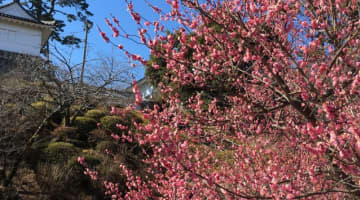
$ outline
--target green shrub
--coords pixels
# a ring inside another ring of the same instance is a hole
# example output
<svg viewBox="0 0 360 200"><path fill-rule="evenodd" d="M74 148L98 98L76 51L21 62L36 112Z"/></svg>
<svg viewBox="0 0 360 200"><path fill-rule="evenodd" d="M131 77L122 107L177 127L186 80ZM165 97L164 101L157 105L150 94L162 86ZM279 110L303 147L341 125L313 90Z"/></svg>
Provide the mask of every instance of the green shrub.
<svg viewBox="0 0 360 200"><path fill-rule="evenodd" d="M39 112L44 113L48 112L54 109L54 106L49 103L48 103L44 101L40 101L36 102L31 104L31 105L34 110Z"/></svg>
<svg viewBox="0 0 360 200"><path fill-rule="evenodd" d="M75 115L75 113L79 113L78 112L81 108L81 106L77 105L71 105L70 109L70 113L71 115ZM80 111L80 116L82 114Z"/></svg>
<svg viewBox="0 0 360 200"><path fill-rule="evenodd" d="M75 156L68 160L67 165L66 163L66 168L70 169L71 168L76 168L81 167L82 171L83 169L83 168L79 163L77 159L79 158L77 157L83 157L89 168L94 168L101 163L102 159L99 155L94 154L90 153L82 153L79 155Z"/></svg>
<svg viewBox="0 0 360 200"><path fill-rule="evenodd" d="M107 157L104 157L100 165L97 166L97 168L100 173L101 177L108 181L119 183L119 190L121 191L125 191L126 189L126 178L124 174L122 173L122 169L118 166L120 165L113 163L116 162L113 158L109 156L105 156Z"/></svg>
<svg viewBox="0 0 360 200"><path fill-rule="evenodd" d="M118 124L126 125L124 121L121 117L115 116L106 116L102 118L101 118L100 122L102 127L111 132L114 133L121 135L124 131L119 129L119 128L115 126Z"/></svg>
<svg viewBox="0 0 360 200"><path fill-rule="evenodd" d="M81 165L78 161L78 157L80 156L84 158L87 165L90 169L92 169L96 168L96 166L100 164L102 159L101 158L100 156L95 155L87 153L83 154L82 154L75 156L74 156L70 159L68 161L65 166L65 170L66 169L71 173L72 177L71 182L75 184L75 185L79 185L85 183L89 181L89 177L86 175L84 175L84 166Z"/></svg>
<svg viewBox="0 0 360 200"><path fill-rule="evenodd" d="M75 139L68 139L64 142L69 143L70 143L77 147L82 148L87 148L89 146L87 142L87 141Z"/></svg>
<svg viewBox="0 0 360 200"><path fill-rule="evenodd" d="M86 117L83 117L79 116L81 117L76 117L76 118L73 125L78 128L78 132L80 135L81 136L77 139L83 140L87 140L87 134L91 131L97 128L97 123L94 119Z"/></svg>
<svg viewBox="0 0 360 200"><path fill-rule="evenodd" d="M57 139L59 141L67 141L65 140L69 138L76 139L78 138L77 130L78 131L76 127L70 127L60 126L51 132L51 135Z"/></svg>
<svg viewBox="0 0 360 200"><path fill-rule="evenodd" d="M7 104L1 106L4 106L4 108L9 109L15 109L16 108L16 104L7 103Z"/></svg>
<svg viewBox="0 0 360 200"><path fill-rule="evenodd" d="M138 112L134 110L130 110L125 113L124 122L125 120L125 125L130 126L130 128L133 124L133 121L137 123L143 123L144 121L143 117L142 117L141 113Z"/></svg>
<svg viewBox="0 0 360 200"><path fill-rule="evenodd" d="M42 140L37 140L33 143L31 147L35 149L43 150L43 149L47 148L50 142L48 141L51 139L40 139Z"/></svg>
<svg viewBox="0 0 360 200"><path fill-rule="evenodd" d="M52 115L48 123L47 122L47 126L49 126L53 128L53 122L57 124L61 123L62 118L62 114L60 112L52 113L56 108L56 106L55 105L45 101L39 101L31 104L31 107L29 111L31 111L33 119L41 119L48 116L48 115L52 114Z"/></svg>
<svg viewBox="0 0 360 200"><path fill-rule="evenodd" d="M102 110L94 109L93 110L89 110L85 115L85 117L91 118L95 120L96 121L100 121L101 118L105 116L106 116L106 112Z"/></svg>
<svg viewBox="0 0 360 200"><path fill-rule="evenodd" d="M87 144L88 142L89 147L94 148L99 142L108 140L112 140L112 137L103 129L96 129L89 132L88 137Z"/></svg>
<svg viewBox="0 0 360 200"><path fill-rule="evenodd" d="M35 102L31 104L31 110L34 114L33 118L34 117L39 117L36 115L40 115L40 118L45 117L46 117L50 114L52 114L50 121L56 123L56 124L60 124L62 121L63 116L61 112L59 112L51 113L56 109L56 105L50 102L53 100L49 99L46 99L45 97L45 101L41 101Z"/></svg>
<svg viewBox="0 0 360 200"><path fill-rule="evenodd" d="M74 146L83 148L88 146L87 141L83 139L86 138L86 134L83 134L79 133L77 128L75 127L67 127L61 126L51 132L51 134L53 137L52 142L64 142L73 144Z"/></svg>
<svg viewBox="0 0 360 200"><path fill-rule="evenodd" d="M93 152L89 152L87 153L82 153L80 156L84 157L85 161L90 169L96 168L97 172L98 172L100 177L104 178L105 180L123 184L120 185L120 191L125 191L126 188L125 183L125 177L121 173L121 171L118 165L114 164L114 161L107 156L105 157L100 154L97 154ZM72 177L70 183L75 186L76 189L81 188L88 190L92 190L94 192L99 192L103 191L103 185L97 182L91 181L89 176L84 174L84 167L79 164L77 160L78 156L75 156L69 160L65 167L70 173ZM101 195L97 198L92 199L103 199L106 197L100 197ZM92 194L93 198L96 195ZM100 194L104 194L103 192Z"/></svg>
<svg viewBox="0 0 360 200"><path fill-rule="evenodd" d="M71 143L59 142L51 142L44 150L45 156L45 160L46 160L53 163L64 163L70 158L78 153L78 149L72 144Z"/></svg>
<svg viewBox="0 0 360 200"><path fill-rule="evenodd" d="M100 153L104 153L106 149L112 152L113 153L119 153L121 148L120 146L122 145L118 144L117 144L113 141L103 141L99 142L96 146L96 151Z"/></svg>
<svg viewBox="0 0 360 200"><path fill-rule="evenodd" d="M39 184L41 191L46 191L48 195L45 199L80 199L78 195L83 192L90 191L92 188L92 183L89 177L83 173L84 169L80 166L76 168L70 168L65 164L41 163L38 168L36 172L37 173L36 182Z"/></svg>

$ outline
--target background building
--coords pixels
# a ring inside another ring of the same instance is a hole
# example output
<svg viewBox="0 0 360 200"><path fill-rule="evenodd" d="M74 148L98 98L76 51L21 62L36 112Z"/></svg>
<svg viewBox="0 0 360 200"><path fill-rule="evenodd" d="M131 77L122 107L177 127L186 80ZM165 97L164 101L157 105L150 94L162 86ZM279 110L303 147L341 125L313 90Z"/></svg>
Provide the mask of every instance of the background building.
<svg viewBox="0 0 360 200"><path fill-rule="evenodd" d="M32 16L29 12L25 10L18 0L16 0L11 3L1 6L0 7L0 50L10 52L23 54L35 56L40 56L40 52L42 48L46 43L52 31L52 26L53 22L49 22L41 21Z"/></svg>

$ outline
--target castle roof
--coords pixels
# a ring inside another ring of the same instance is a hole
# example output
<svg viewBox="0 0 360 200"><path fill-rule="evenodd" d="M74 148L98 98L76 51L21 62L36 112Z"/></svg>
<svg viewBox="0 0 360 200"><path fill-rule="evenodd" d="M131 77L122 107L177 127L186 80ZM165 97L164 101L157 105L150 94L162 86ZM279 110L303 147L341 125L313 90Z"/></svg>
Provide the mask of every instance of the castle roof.
<svg viewBox="0 0 360 200"><path fill-rule="evenodd" d="M5 21L9 23L13 23L18 24L29 26L36 28L41 29L44 34L42 40L42 45L44 45L52 31L55 23L55 21L42 21L33 16L30 12L25 9L18 0L14 0L13 2L0 6L0 21Z"/></svg>

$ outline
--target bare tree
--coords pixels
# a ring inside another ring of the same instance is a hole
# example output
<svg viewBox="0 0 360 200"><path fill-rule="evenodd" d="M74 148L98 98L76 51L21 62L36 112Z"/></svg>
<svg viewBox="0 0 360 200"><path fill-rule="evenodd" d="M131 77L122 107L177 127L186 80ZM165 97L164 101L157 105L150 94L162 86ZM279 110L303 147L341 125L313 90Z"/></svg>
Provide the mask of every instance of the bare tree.
<svg viewBox="0 0 360 200"><path fill-rule="evenodd" d="M31 150L34 143L43 137L42 133L46 132L49 123L57 113L64 118L65 126L71 126L76 118L80 113L101 103L107 102L111 99L119 104L124 103L131 95L115 89L130 82L126 67L112 58L89 59L86 63L89 65L84 73L83 85L80 81L80 74L81 64L73 64L71 61L71 55L64 54L60 49L54 48L55 50L53 54L54 62L44 61L43 59L20 55L11 58L5 71L0 74L0 183L0 193L6 194L1 192L2 188L11 188L15 176L22 163ZM46 104L46 110L42 112L35 112L34 105L37 101ZM75 113L71 113L70 109L74 104L80 108Z"/></svg>
<svg viewBox="0 0 360 200"><path fill-rule="evenodd" d="M45 88L49 88L48 93L50 97L54 100L53 104L60 106L64 109L65 123L66 126L71 126L78 115L91 107L100 103L105 103L111 101L117 102L117 104L126 104L131 94L121 91L121 89L130 84L129 68L125 64L118 61L113 57L102 57L87 60L86 65L87 63L86 71L82 71L84 61L77 64L72 63L72 50L66 52L54 46L53 59L57 66L55 72L55 76L45 76L47 77L51 77L51 79L43 79L42 83ZM72 104L76 104L79 108L77 112L71 116L70 109Z"/></svg>
<svg viewBox="0 0 360 200"><path fill-rule="evenodd" d="M54 113L61 108L55 109L43 116L36 116L32 104L40 99L46 94L46 90L41 87L38 82L46 70L47 62L39 58L15 54L10 58L12 62L8 62L7 71L0 74L0 133L0 187L5 188L11 187L13 179L26 153L31 147L34 142L38 137L40 132Z"/></svg>

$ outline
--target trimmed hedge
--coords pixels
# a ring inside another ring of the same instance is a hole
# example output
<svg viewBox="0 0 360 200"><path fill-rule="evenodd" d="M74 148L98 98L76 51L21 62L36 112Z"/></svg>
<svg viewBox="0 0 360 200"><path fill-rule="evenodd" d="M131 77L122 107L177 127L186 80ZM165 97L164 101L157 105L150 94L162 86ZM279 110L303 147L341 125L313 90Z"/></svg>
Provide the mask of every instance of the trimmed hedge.
<svg viewBox="0 0 360 200"><path fill-rule="evenodd" d="M78 133L78 129L75 127L67 127L61 126L52 131L51 134L53 137L52 142L64 142L73 144L74 146L83 148L88 146L87 141L83 139L86 138L86 134L80 134Z"/></svg>
<svg viewBox="0 0 360 200"><path fill-rule="evenodd" d="M90 118L91 118L98 122L102 117L106 116L107 113L105 111L97 109L92 109L94 110L90 110L83 116Z"/></svg>
<svg viewBox="0 0 360 200"><path fill-rule="evenodd" d="M36 111L41 113L45 113L50 111L54 109L54 106L53 105L49 105L51 104L44 101L37 101L39 102L35 102L31 104L32 108Z"/></svg>
<svg viewBox="0 0 360 200"><path fill-rule="evenodd" d="M86 185L90 186L91 182L89 176L84 174L84 167L78 162L78 158L79 156L84 157L85 161L90 169L96 168L99 164L101 164L102 159L98 156L90 154L82 154L71 157L65 165L65 169L70 172L72 177L71 179L71 183L75 185L79 185L77 187L80 185Z"/></svg>
<svg viewBox="0 0 360 200"><path fill-rule="evenodd" d="M51 134L54 137L58 140L62 141L66 141L67 138L77 139L78 136L77 131L78 131L76 127L71 127L59 126L59 127L52 131Z"/></svg>
<svg viewBox="0 0 360 200"><path fill-rule="evenodd" d="M88 137L87 144L88 142L89 147L94 148L95 148L97 144L101 141L112 140L112 137L103 129L96 129L89 132Z"/></svg>
<svg viewBox="0 0 360 200"><path fill-rule="evenodd" d="M82 148L87 148L89 146L87 142L87 141L75 139L68 139L64 142L70 143L77 147Z"/></svg>
<svg viewBox="0 0 360 200"><path fill-rule="evenodd" d="M79 168L83 171L80 172L83 173L84 167L79 164L78 160L77 160L79 156L83 157L89 168L94 168L101 163L102 158L94 154L90 154L86 153L87 154L81 154L78 156L75 156L68 160L67 165L66 163L66 168L70 169L71 168Z"/></svg>
<svg viewBox="0 0 360 200"><path fill-rule="evenodd" d="M70 109L70 113L71 115L75 115L75 113L76 113L80 110L81 106L77 105L71 105ZM82 115L82 113L79 114Z"/></svg>
<svg viewBox="0 0 360 200"><path fill-rule="evenodd" d="M42 117L44 117L51 113L56 109L56 105L55 105L50 102L43 101L39 101L31 104L31 108L34 113L34 114L38 114ZM60 112L56 112L55 114L54 112L51 118L51 121L57 124L60 124L62 121L63 116L62 115ZM38 116L33 116L36 117Z"/></svg>
<svg viewBox="0 0 360 200"><path fill-rule="evenodd" d="M96 151L100 153L105 153L105 151L106 149L110 151L115 154L120 152L120 148L118 148L122 145L118 144L114 143L116 142L110 141L103 141L99 142L96 146Z"/></svg>
<svg viewBox="0 0 360 200"><path fill-rule="evenodd" d="M72 144L71 143L59 142L52 142L44 149L45 157L46 155L45 159L53 163L63 163L67 162L68 159L75 155L79 152L77 148Z"/></svg>
<svg viewBox="0 0 360 200"><path fill-rule="evenodd" d="M119 129L119 128L115 126L118 124L126 125L125 121L120 117L116 116L104 116L106 117L101 118L100 122L102 127L111 132L114 133L121 135L124 131Z"/></svg>
<svg viewBox="0 0 360 200"><path fill-rule="evenodd" d="M78 139L86 141L87 140L87 136L89 132L97 128L97 123L94 119L86 117L82 117L80 116L76 118L73 125L78 128L78 133L80 134Z"/></svg>
<svg viewBox="0 0 360 200"><path fill-rule="evenodd" d="M137 123L144 123L144 120L141 114L141 113L138 112L134 110L129 110L131 111L127 111L125 114L124 120L126 125L128 126L132 126L133 125L133 121Z"/></svg>

